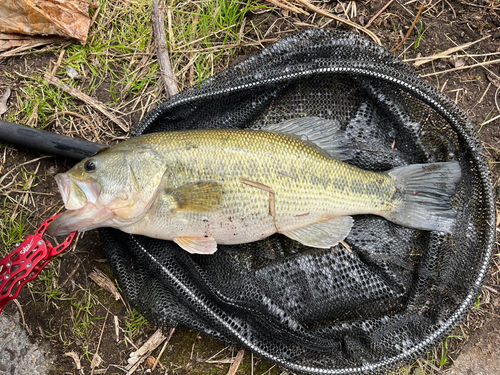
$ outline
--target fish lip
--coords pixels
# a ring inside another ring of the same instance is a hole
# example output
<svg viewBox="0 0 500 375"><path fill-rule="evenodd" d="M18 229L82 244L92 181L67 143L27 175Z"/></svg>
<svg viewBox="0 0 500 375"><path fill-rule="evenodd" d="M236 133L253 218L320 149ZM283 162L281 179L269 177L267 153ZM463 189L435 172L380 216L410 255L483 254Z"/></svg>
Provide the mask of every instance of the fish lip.
<svg viewBox="0 0 500 375"><path fill-rule="evenodd" d="M64 205L66 206L69 197L70 183L70 179L69 177L66 173L56 174L55 178L58 188L63 200Z"/></svg>

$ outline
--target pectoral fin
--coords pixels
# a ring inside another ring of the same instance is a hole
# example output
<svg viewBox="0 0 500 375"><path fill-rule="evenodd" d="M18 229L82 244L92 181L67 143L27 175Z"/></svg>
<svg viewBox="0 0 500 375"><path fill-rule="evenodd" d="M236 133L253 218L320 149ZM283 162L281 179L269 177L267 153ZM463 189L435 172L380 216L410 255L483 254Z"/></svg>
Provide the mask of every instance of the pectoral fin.
<svg viewBox="0 0 500 375"><path fill-rule="evenodd" d="M342 216L326 221L309 225L308 226L285 232L281 232L282 234L307 246L319 248L329 248L337 244L347 237L352 227L353 221L352 217L348 216Z"/></svg>
<svg viewBox="0 0 500 375"><path fill-rule="evenodd" d="M214 181L199 181L192 183L186 184L175 189L167 191L166 193L172 196L176 202L176 211L181 211L204 212L212 210L218 207L222 200L222 195L223 193L221 184Z"/></svg>
<svg viewBox="0 0 500 375"><path fill-rule="evenodd" d="M217 244L213 237L179 237L172 240L179 245L183 249L192 254L212 254L217 251Z"/></svg>

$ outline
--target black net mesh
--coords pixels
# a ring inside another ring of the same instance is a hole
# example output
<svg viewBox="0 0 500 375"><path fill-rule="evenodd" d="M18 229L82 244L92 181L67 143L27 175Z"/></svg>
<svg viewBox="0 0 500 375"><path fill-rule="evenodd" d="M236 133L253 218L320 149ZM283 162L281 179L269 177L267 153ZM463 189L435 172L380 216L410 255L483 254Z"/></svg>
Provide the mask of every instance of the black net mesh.
<svg viewBox="0 0 500 375"><path fill-rule="evenodd" d="M346 241L351 250L340 245L328 250L307 248L281 235L275 235L260 242L234 246L223 246L212 256L190 255L171 242L130 235L111 229L101 230L108 258L128 301L152 321L162 325L174 326L180 324L203 332L215 338L250 350L292 371L316 374L353 374L378 372L407 363L420 355L457 325L479 292L492 254L495 216L489 174L478 139L469 121L457 106L416 75L413 70L382 48L365 39L350 33L315 30L301 33L283 40L173 98L150 112L138 126L134 135L178 129L211 128L258 128L264 124L307 115L339 120L349 137L354 154L348 162L367 170L381 171L408 164L455 160L460 162L463 178L453 202L458 211L457 226L453 235L408 229L371 215L356 216L354 226Z"/></svg>

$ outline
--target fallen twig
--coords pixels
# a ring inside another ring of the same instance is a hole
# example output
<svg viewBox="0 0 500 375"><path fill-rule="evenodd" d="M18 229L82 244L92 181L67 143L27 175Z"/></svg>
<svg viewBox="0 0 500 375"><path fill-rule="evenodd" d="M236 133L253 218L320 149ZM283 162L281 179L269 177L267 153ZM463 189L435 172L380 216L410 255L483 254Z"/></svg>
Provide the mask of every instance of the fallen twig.
<svg viewBox="0 0 500 375"><path fill-rule="evenodd" d="M395 0L391 0L379 10L379 12L372 17L365 26L365 28L368 28L377 17Z"/></svg>
<svg viewBox="0 0 500 375"><path fill-rule="evenodd" d="M275 190L272 188L259 182L250 180L248 178L242 177L241 179L244 184L263 190L268 192L269 194L269 216L273 216L274 224L276 228L277 231L278 229L276 223L276 197Z"/></svg>
<svg viewBox="0 0 500 375"><path fill-rule="evenodd" d="M32 332L30 328L26 324L24 315L23 310L21 305L17 299L13 299L14 302L18 308L21 315L23 326L23 327L26 331L29 337L30 336L32 335Z"/></svg>
<svg viewBox="0 0 500 375"><path fill-rule="evenodd" d="M463 44L462 45L450 48L444 51L431 56L421 57L416 59L410 60L404 60L407 61L415 61L414 66L420 66L429 62L433 61L437 59L446 58L450 57L451 54L460 50L463 50L490 37L490 35L482 38L475 41Z"/></svg>
<svg viewBox="0 0 500 375"><path fill-rule="evenodd" d="M363 32L369 36L373 40L378 44L381 45L379 38L372 32L364 27L361 26L349 20L339 17L328 12L313 5L306 0L294 0L304 6L308 9L317 13L321 15L338 21L349 25Z"/></svg>
<svg viewBox="0 0 500 375"><path fill-rule="evenodd" d="M131 353L130 358L126 361L129 363L125 368L127 375L132 375L142 362L148 358L152 351L156 349L166 338L162 332L159 328L137 351Z"/></svg>
<svg viewBox="0 0 500 375"><path fill-rule="evenodd" d="M0 54L0 59L7 57L13 56L23 51L37 47L45 45L65 41L69 40L67 38L59 37L33 37L29 42L18 47L4 52Z"/></svg>
<svg viewBox="0 0 500 375"><path fill-rule="evenodd" d="M352 254L353 252L350 246L347 242L343 241L340 241L340 242L349 252L350 253Z"/></svg>
<svg viewBox="0 0 500 375"><path fill-rule="evenodd" d="M166 41L165 26L164 28L165 22L163 11L160 11L158 0L153 0L152 5L152 13L151 15L156 47L157 47L157 55L159 63L161 76L163 81L166 93L170 97L178 93L179 91L175 82L175 78L173 73L168 54L168 46Z"/></svg>
<svg viewBox="0 0 500 375"><path fill-rule="evenodd" d="M89 105L93 107L99 111L107 117L113 122L121 128L124 132L128 133L129 130L127 125L125 124L105 108L104 104L97 100L68 85L57 78L48 73L44 73L44 78L47 82L53 85L58 87L67 93L83 101Z"/></svg>
<svg viewBox="0 0 500 375"><path fill-rule="evenodd" d="M117 301L122 298L121 295L118 290L114 284L103 272L98 269L94 269L89 275L89 279L90 277L94 282L107 291L112 294L115 300Z"/></svg>
<svg viewBox="0 0 500 375"><path fill-rule="evenodd" d="M229 370L227 374L228 375L235 375L243 359L245 352L244 350L240 350L237 354L234 361Z"/></svg>
<svg viewBox="0 0 500 375"><path fill-rule="evenodd" d="M152 373L154 371L165 349L172 336L175 331L175 328L171 328L171 329L167 338L164 344L153 365L151 369Z"/></svg>
<svg viewBox="0 0 500 375"><path fill-rule="evenodd" d="M426 77L456 71L481 66L485 66L493 64L500 63L500 59L496 59L498 60L493 60L475 64L462 66L461 67L453 68L447 70L430 73L420 76L422 77Z"/></svg>
<svg viewBox="0 0 500 375"><path fill-rule="evenodd" d="M396 52L404 43L410 35L414 28L416 24L426 5L425 1L424 1L421 6L414 20L407 33L401 42L395 47L391 50L392 53Z"/></svg>
<svg viewBox="0 0 500 375"><path fill-rule="evenodd" d="M106 326L107 319L109 314L109 311L108 311L105 318L102 328L98 344L94 355L92 360L91 365L92 370L91 371L91 375L93 375L95 367L98 367L101 360L98 354L100 347L105 326Z"/></svg>

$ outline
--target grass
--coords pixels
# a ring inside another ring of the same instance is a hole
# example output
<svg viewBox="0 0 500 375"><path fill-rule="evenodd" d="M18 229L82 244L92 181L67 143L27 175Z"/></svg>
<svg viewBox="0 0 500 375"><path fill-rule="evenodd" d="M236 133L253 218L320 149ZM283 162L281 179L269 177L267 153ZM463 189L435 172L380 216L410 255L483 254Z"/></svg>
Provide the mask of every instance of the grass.
<svg viewBox="0 0 500 375"><path fill-rule="evenodd" d="M5 196L3 207L0 214L0 238L5 250L12 248L14 244L23 242L27 231L26 218L22 211L12 214L9 203L9 198ZM1 254L5 255L8 252L3 250Z"/></svg>
<svg viewBox="0 0 500 375"><path fill-rule="evenodd" d="M416 40L415 40L414 44L414 48L415 50L419 48L420 44L423 40L423 37L424 35L431 26L433 26L434 23L431 24L424 29L424 25L422 21L420 20L419 19L420 24L419 29Z"/></svg>

